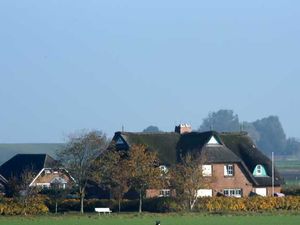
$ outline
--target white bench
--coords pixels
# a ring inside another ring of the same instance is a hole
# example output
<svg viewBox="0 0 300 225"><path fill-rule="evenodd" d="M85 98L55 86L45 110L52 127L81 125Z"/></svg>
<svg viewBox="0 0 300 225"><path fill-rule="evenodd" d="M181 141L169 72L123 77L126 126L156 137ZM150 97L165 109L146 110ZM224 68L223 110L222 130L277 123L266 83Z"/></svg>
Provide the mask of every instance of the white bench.
<svg viewBox="0 0 300 225"><path fill-rule="evenodd" d="M103 214L108 213L110 214L112 211L111 212L110 208L95 208L95 212L98 212L100 216L101 213L105 213Z"/></svg>

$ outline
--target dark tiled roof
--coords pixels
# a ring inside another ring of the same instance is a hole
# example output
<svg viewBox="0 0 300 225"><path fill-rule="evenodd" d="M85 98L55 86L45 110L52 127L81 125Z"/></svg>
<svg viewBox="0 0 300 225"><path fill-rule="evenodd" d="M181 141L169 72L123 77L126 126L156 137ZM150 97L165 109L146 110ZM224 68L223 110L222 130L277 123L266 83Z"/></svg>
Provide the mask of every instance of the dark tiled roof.
<svg viewBox="0 0 300 225"><path fill-rule="evenodd" d="M46 154L17 154L9 160L2 164L0 168L0 174L2 174L6 179L10 179L12 177L16 177L18 178L24 171L28 170L35 174L39 173L41 169L46 168L51 168L57 165L57 160L56 162L53 158Z"/></svg>
<svg viewBox="0 0 300 225"><path fill-rule="evenodd" d="M196 132L186 133L181 135L173 132L147 133L116 132L113 139L116 143L120 136L124 143L117 145L117 148L127 150L134 144L143 144L154 150L158 151L158 155L162 163L168 165L176 163L181 157L188 153L204 156L206 162L211 163L236 163L240 165L242 170L247 177L253 184L255 186L271 186L272 165L271 160L255 147L254 143L246 133L222 133L220 134L214 131L207 132ZM254 177L252 173L256 165L260 164L264 166L269 177ZM275 186L278 186L284 182L276 169L275 172ZM213 135L220 145L206 145Z"/></svg>

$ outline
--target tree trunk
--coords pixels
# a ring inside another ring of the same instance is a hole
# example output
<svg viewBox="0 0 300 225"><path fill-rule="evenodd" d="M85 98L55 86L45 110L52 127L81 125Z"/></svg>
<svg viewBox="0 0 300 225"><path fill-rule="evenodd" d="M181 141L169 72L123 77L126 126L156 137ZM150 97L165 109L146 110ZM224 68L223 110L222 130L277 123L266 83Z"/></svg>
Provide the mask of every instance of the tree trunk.
<svg viewBox="0 0 300 225"><path fill-rule="evenodd" d="M58 210L58 204L56 200L55 205L55 214L57 214Z"/></svg>
<svg viewBox="0 0 300 225"><path fill-rule="evenodd" d="M82 194L80 197L80 206L81 204L80 209L80 213L83 214L84 212L84 208L83 210L84 205L83 200L84 202L84 197Z"/></svg>
<svg viewBox="0 0 300 225"><path fill-rule="evenodd" d="M83 214L84 212L84 188L81 188L80 191L80 213Z"/></svg>
<svg viewBox="0 0 300 225"><path fill-rule="evenodd" d="M121 198L119 198L118 201L119 213L121 212Z"/></svg>
<svg viewBox="0 0 300 225"><path fill-rule="evenodd" d="M139 213L142 213L142 190L140 190L139 197Z"/></svg>

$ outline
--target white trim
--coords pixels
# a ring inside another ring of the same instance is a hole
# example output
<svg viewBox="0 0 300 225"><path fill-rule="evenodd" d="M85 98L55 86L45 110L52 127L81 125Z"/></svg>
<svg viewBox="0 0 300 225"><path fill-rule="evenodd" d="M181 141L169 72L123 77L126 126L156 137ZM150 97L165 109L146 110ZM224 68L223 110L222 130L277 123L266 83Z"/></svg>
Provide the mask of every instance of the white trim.
<svg viewBox="0 0 300 225"><path fill-rule="evenodd" d="M7 180L7 179L0 174L0 176L5 183L9 182Z"/></svg>
<svg viewBox="0 0 300 225"><path fill-rule="evenodd" d="M224 166L224 176L230 177L234 176L234 165L232 164L227 164L225 165Z"/></svg>
<svg viewBox="0 0 300 225"><path fill-rule="evenodd" d="M43 168L37 175L30 184L29 187L33 186L34 183L37 179L42 173L44 170L54 170L51 168ZM76 181L75 180L65 168L58 168L58 171L63 170L67 173L67 177L68 175L76 185Z"/></svg>
<svg viewBox="0 0 300 225"><path fill-rule="evenodd" d="M170 197L171 195L171 190L169 189L160 189L159 197Z"/></svg>
<svg viewBox="0 0 300 225"><path fill-rule="evenodd" d="M60 170L64 170L67 174L72 180L76 185L76 181L71 175L68 171L67 169L63 168L57 168Z"/></svg>
<svg viewBox="0 0 300 225"><path fill-rule="evenodd" d="M214 135L212 135L207 143L207 145L212 146L217 146L221 145L219 142L219 140L218 142Z"/></svg>
<svg viewBox="0 0 300 225"><path fill-rule="evenodd" d="M33 186L33 184L41 174L45 169L49 169L47 168L43 168L37 175L29 185L29 187Z"/></svg>
<svg viewBox="0 0 300 225"><path fill-rule="evenodd" d="M242 189L240 188L225 188L223 191L224 196L233 197L238 197L238 198L242 197Z"/></svg>

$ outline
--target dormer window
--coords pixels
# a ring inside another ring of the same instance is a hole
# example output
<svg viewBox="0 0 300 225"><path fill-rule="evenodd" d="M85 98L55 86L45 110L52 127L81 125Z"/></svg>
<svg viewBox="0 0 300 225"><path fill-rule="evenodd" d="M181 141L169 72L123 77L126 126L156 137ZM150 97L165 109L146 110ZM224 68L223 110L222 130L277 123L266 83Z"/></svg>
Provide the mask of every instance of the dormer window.
<svg viewBox="0 0 300 225"><path fill-rule="evenodd" d="M124 142L121 137L119 137L116 142L117 145L121 145L125 143Z"/></svg>
<svg viewBox="0 0 300 225"><path fill-rule="evenodd" d="M266 170L265 169L263 165L259 164L257 165L256 166L253 172L254 177L255 176L267 176Z"/></svg>
<svg viewBox="0 0 300 225"><path fill-rule="evenodd" d="M261 169L262 166L261 165L257 165L257 175L261 175L262 173L262 167Z"/></svg>
<svg viewBox="0 0 300 225"><path fill-rule="evenodd" d="M213 136L212 135L210 139L207 143L207 145L212 146L216 146L220 145L219 141Z"/></svg>

